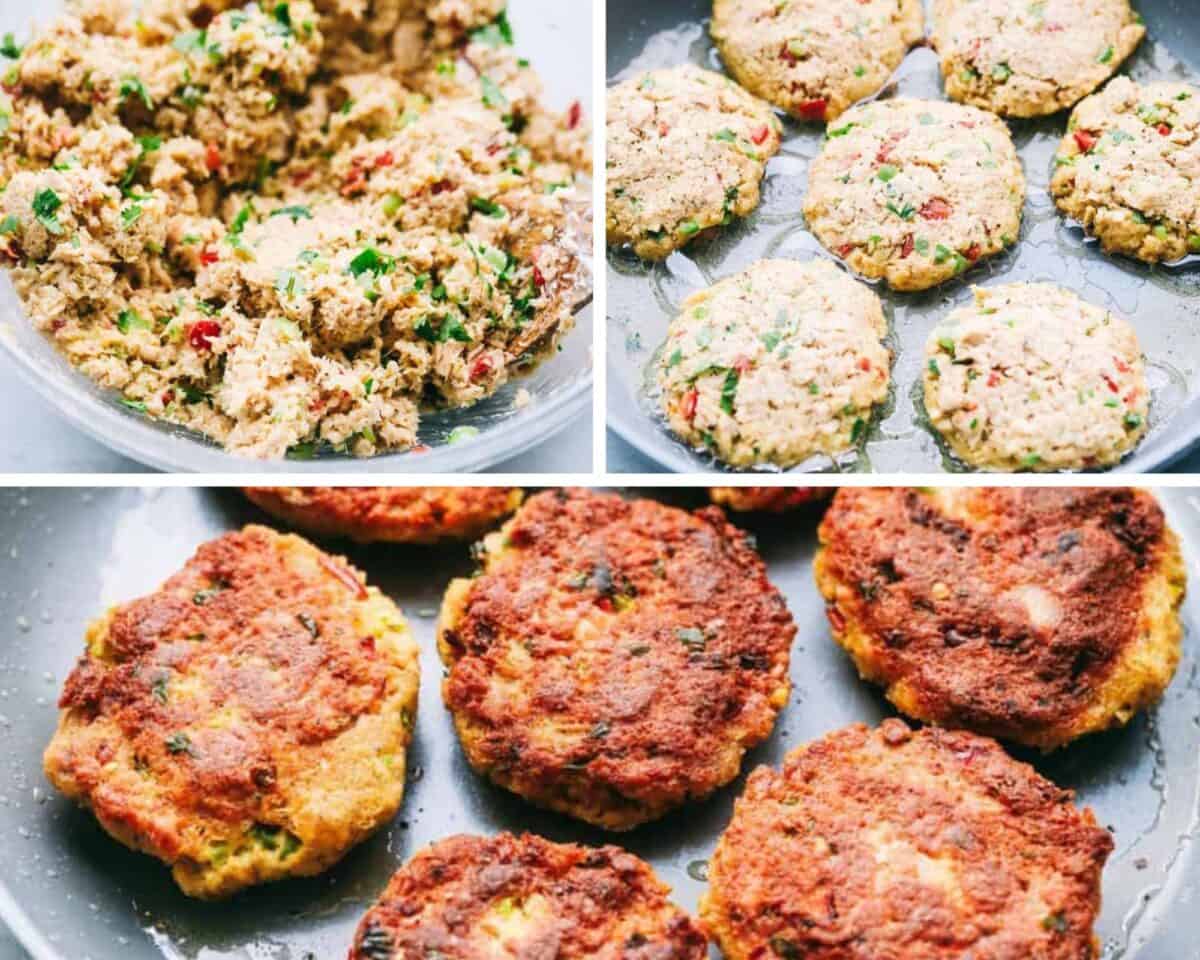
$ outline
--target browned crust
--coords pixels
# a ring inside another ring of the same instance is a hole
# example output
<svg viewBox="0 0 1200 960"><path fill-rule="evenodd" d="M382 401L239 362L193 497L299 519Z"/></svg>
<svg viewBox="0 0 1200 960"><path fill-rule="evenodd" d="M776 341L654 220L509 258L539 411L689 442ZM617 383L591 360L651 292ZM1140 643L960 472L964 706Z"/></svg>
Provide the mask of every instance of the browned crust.
<svg viewBox="0 0 1200 960"><path fill-rule="evenodd" d="M887 687L890 696L905 712L924 720L1048 748L1093 729L1117 724L1161 694L1177 663L1180 632L1176 612L1184 591L1184 574L1177 543L1156 500L1146 492L1112 488L987 488L926 493L904 488L860 488L839 490L821 526L816 572L836 639L851 652L864 676Z"/></svg>
<svg viewBox="0 0 1200 960"><path fill-rule="evenodd" d="M442 690L472 765L499 783L543 805L613 829L629 828L689 799L702 797L736 777L744 752L768 737L789 692L788 662L795 627L781 595L768 581L765 566L745 537L713 506L692 514L648 500L627 501L615 495L576 490L547 492L531 498L501 533L489 538L484 571L478 578L451 585L440 626L439 647L449 671Z"/></svg>
<svg viewBox="0 0 1200 960"><path fill-rule="evenodd" d="M809 487L710 487L710 495L713 502L736 512L766 512L781 513L803 507L826 498L833 493L833 488Z"/></svg>
<svg viewBox="0 0 1200 960"><path fill-rule="evenodd" d="M46 774L58 788L90 807L110 834L173 865L180 885L195 896L216 896L290 872L314 873L335 861L350 846L394 812L400 801L418 681L417 654L397 609L341 558L326 555L299 538L252 525L207 543L155 592L111 610L88 631L89 647L68 677L60 698L61 724L45 755ZM252 861L265 851L267 866Z"/></svg>
<svg viewBox="0 0 1200 960"><path fill-rule="evenodd" d="M477 538L521 505L522 493L519 488L476 487L278 487L274 488L245 488L247 498L272 516L291 526L317 536L345 537L358 542L400 542L428 544L444 540L467 540Z"/></svg>
<svg viewBox="0 0 1200 960"><path fill-rule="evenodd" d="M1089 810L1074 807L1073 796L1007 756L996 742L967 733L927 728L913 734L901 720L890 719L875 730L857 724L790 752L780 771L763 767L753 772L710 864L710 890L701 908L702 922L730 960L844 960L885 957L889 960L961 960L966 957L1079 960L1096 956L1092 927L1100 908L1101 872L1114 843Z"/></svg>
<svg viewBox="0 0 1200 960"><path fill-rule="evenodd" d="M644 861L614 846L590 848L572 844L555 844L535 836L501 834L488 839L462 835L442 840L418 854L394 876L381 898L360 923L349 960L444 957L448 960L491 960L500 953L523 958L606 958L610 960L704 960L708 944L691 919L667 900L669 891ZM521 918L508 943L497 944L486 920L501 921L527 911L532 920Z"/></svg>

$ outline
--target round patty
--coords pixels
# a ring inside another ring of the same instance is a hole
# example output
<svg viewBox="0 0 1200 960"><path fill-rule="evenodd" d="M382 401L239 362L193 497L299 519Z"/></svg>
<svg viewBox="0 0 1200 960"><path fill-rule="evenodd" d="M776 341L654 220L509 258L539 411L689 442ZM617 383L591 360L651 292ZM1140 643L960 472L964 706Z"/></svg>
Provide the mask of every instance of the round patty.
<svg viewBox="0 0 1200 960"><path fill-rule="evenodd" d="M246 488L244 492L248 499L277 519L316 536L345 537L358 542L395 542L428 544L444 540L466 540L478 537L520 506L523 495L519 488L487 487L278 487L274 488Z"/></svg>
<svg viewBox="0 0 1200 960"><path fill-rule="evenodd" d="M419 683L418 649L398 609L342 559L328 556L298 537L251 526L208 543L155 593L113 608L89 627L86 652L64 685L59 726L43 757L46 775L60 791L90 808L105 829L122 843L167 862L186 895L207 898L225 896L250 885L323 871L397 812L401 801Z"/></svg>
<svg viewBox="0 0 1200 960"><path fill-rule="evenodd" d="M1200 166L1196 159L1196 144L1200 137L1200 87L1179 83L1152 83L1141 86L1121 76L1076 107L1055 161L1056 168L1049 186L1060 210L1098 238L1106 252L1121 253L1149 262L1174 261L1190 254L1200 254Z"/></svg>
<svg viewBox="0 0 1200 960"><path fill-rule="evenodd" d="M780 513L803 507L823 499L832 493L832 488L790 487L716 487L709 490L713 502L735 512L765 512Z"/></svg>
<svg viewBox="0 0 1200 960"><path fill-rule="evenodd" d="M937 101L889 99L856 106L829 129L827 141L811 168L804 211L809 227L821 242L866 278L885 278L894 290L924 290L957 276L978 261L1000 252L1018 238L1025 193L1024 175L1007 126L994 115L971 107Z"/></svg>
<svg viewBox="0 0 1200 960"><path fill-rule="evenodd" d="M1062 470L1110 466L1120 461L1145 434L1150 397L1140 347L1134 329L1125 321L1053 284L1015 284L976 289L973 302L952 312L927 340L923 398L932 423L964 463L991 470Z"/></svg>
<svg viewBox="0 0 1200 960"><path fill-rule="evenodd" d="M610 89L607 100L607 163L606 226L609 245L631 244L636 255L646 260L662 260L706 230L731 223L734 217L745 217L759 205L761 184L768 160L780 150L782 125L769 107L720 74L689 65L649 72Z"/></svg>
<svg viewBox="0 0 1200 960"><path fill-rule="evenodd" d="M790 752L780 770L762 767L752 774L710 864L710 888L701 905L701 919L729 960L848 960L853 957L899 960L964 960L969 957L1086 960L1098 955L1093 925L1100 908L1101 872L1114 843L1089 810L1076 808L1070 791L1059 789L1026 764L1013 761L994 741L967 733L927 728L916 732L894 717L874 730L856 724Z"/></svg>
<svg viewBox="0 0 1200 960"><path fill-rule="evenodd" d="M768 463L791 468L816 454L842 454L863 439L875 406L887 397L891 354L881 341L888 332L879 296L828 261L765 260L688 298L672 323L657 365L662 408L670 429L689 445L706 448L730 465L745 467Z"/></svg>
<svg viewBox="0 0 1200 960"><path fill-rule="evenodd" d="M860 0L852 7L813 0L714 0L711 34L729 71L746 89L805 121L831 122L855 102L880 91L910 49L925 33L921 0Z"/></svg>
<svg viewBox="0 0 1200 960"><path fill-rule="evenodd" d="M360 923L349 960L405 960L418 957L451 960L497 960L501 958L597 958L601 960L705 960L708 943L690 918L668 900L670 890L641 859L614 846L595 848L551 842L536 836L502 834L489 838L461 835L444 839L421 851L393 877L386 890Z"/></svg>
<svg viewBox="0 0 1200 960"><path fill-rule="evenodd" d="M439 625L439 649L448 671L442 691L471 766L495 782L537 804L612 830L631 829L691 799L702 798L737 776L744 753L768 737L789 693L788 663L795 627L781 595L768 581L765 566L744 535L713 506L692 514L654 502L586 491L552 491L533 496L501 531L487 536L481 552L482 572L475 579L454 581L447 592Z"/></svg>
<svg viewBox="0 0 1200 960"><path fill-rule="evenodd" d="M1174 675L1180 655L1179 609L1185 589L1185 569L1177 540L1156 500L1149 493L1119 488L1024 488L913 490L899 488L841 489L823 518L815 574L837 642L849 652L862 676L885 687L888 698L903 712L923 721L969 730L1049 750L1088 733L1124 725L1137 711L1157 701Z"/></svg>
<svg viewBox="0 0 1200 960"><path fill-rule="evenodd" d="M933 8L934 27L931 40L939 54L948 97L1014 118L1047 115L1070 107L1113 75L1141 41L1146 29L1126 0L1040 0L1034 3L1014 3L1009 0L935 0Z"/></svg>

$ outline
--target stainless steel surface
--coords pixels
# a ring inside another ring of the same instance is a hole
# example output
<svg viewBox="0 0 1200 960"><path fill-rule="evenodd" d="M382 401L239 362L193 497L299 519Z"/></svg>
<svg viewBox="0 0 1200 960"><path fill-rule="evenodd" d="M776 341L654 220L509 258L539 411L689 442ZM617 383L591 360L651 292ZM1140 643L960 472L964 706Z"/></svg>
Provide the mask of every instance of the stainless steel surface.
<svg viewBox="0 0 1200 960"><path fill-rule="evenodd" d="M121 406L115 396L71 368L51 344L27 322L6 271L0 271L0 354L7 354L23 397L39 396L77 429L120 454L159 470L207 472L357 473L365 469L409 473L474 472L522 454L591 408L593 306L583 308L558 352L529 375L505 386L494 396L467 410L443 411L423 417L419 438L429 452L377 456L368 467L354 458L330 455L311 461L251 461L231 455L201 436L138 415ZM554 0L512 0L509 11L519 51L530 59L546 83L548 102L561 109L579 98L592 119L592 35L591 0L564 6ZM31 22L43 22L61 10L64 0L3 0L0 4L0 34L13 32L20 42L29 36ZM452 443L453 430L466 427L480 432L464 440ZM516 401L521 389L532 395L528 405ZM0 471L8 465L0 453Z"/></svg>
<svg viewBox="0 0 1200 960"><path fill-rule="evenodd" d="M5 438L0 453L0 471L14 474L45 473L53 474L144 473L151 468L118 453L78 429L60 415L53 406L33 393L11 375L12 365L10 358L0 355L0 437ZM537 436L538 444L522 454L507 458L479 472L521 474L580 473L587 474L592 471L592 412L589 405L583 412L564 422L561 430L546 432ZM394 473L385 460L363 461L358 467L365 474Z"/></svg>
<svg viewBox="0 0 1200 960"><path fill-rule="evenodd" d="M0 654L0 914L17 927L35 960L145 960L161 956L199 960L327 960L343 957L359 915L401 862L432 840L460 831L533 830L556 840L617 841L652 862L685 907L694 908L702 886L698 864L710 854L743 781L633 833L612 837L535 809L478 779L466 766L439 696L440 668L433 645L434 612L448 580L472 569L466 549L356 548L348 552L372 579L403 606L422 645L423 689L410 771L413 781L398 819L323 877L255 890L219 905L190 902L175 889L163 866L116 845L85 814L49 791L41 775L39 756L54 727L56 693L80 649L84 626L107 605L149 591L187 558L200 541L260 516L231 490L0 491L0 620L7 636ZM1108 960L1196 960L1195 911L1200 898L1200 656L1200 590L1185 606L1185 657L1162 705L1121 731L1099 735L1045 759L1020 753L1058 783L1075 788L1114 832L1117 848L1105 874L1105 905L1099 928ZM748 524L800 627L793 657L794 694L769 742L754 752L744 767L778 762L789 748L853 721L875 722L891 712L877 692L858 680L850 663L832 642L810 570L816 513L810 511ZM1200 576L1200 493L1182 490L1164 495L1171 521L1183 538L1192 582ZM702 491L656 493L680 503L700 503Z"/></svg>
<svg viewBox="0 0 1200 960"><path fill-rule="evenodd" d="M1196 446L1200 432L1200 256L1181 266L1150 268L1129 259L1108 257L1060 218L1047 191L1053 156L1066 127L1066 112L1052 118L1010 123L1027 174L1028 192L1020 243L1006 254L986 262L948 285L920 294L898 294L878 286L892 326L893 389L883 411L868 431L862 453L840 458L839 469L919 473L963 469L946 455L924 414L919 395L925 338L941 317L969 298L972 284L1050 280L1131 319L1147 357L1147 376L1153 392L1149 435L1120 469L1145 472L1162 468ZM766 256L802 259L830 256L806 229L801 211L809 162L819 152L822 136L815 127L788 120L782 152L769 163L762 206L752 216L658 265L644 265L626 251L608 253L608 404L610 425L643 455L674 471L723 470L707 454L698 454L672 438L661 422L650 369L676 308L687 295ZM608 76L612 82L648 69L691 61L718 71L723 68L706 32L711 0L608 0ZM1200 84L1200 25L1194 0L1142 0L1135 5L1147 21L1148 37L1123 70L1139 80L1173 78ZM929 48L917 48L904 60L887 94L943 99L936 57ZM834 469L829 458L816 458L806 469Z"/></svg>

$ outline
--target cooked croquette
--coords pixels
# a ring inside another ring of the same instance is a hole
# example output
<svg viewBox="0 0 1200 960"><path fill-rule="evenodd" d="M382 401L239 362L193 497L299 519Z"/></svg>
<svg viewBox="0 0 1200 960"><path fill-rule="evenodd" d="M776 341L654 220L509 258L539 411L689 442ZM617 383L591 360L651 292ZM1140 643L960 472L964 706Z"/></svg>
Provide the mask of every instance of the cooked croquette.
<svg viewBox="0 0 1200 960"><path fill-rule="evenodd" d="M327 555L301 539L252 525L209 542L155 593L113 608L89 627L86 651L65 683L59 727L44 755L46 776L60 791L89 808L116 840L167 862L184 893L201 898L223 897L250 885L321 872L396 813L401 801L419 683L418 650L398 609L344 560Z"/></svg>
<svg viewBox="0 0 1200 960"><path fill-rule="evenodd" d="M705 960L708 943L689 916L668 901L669 889L643 860L614 846L595 848L551 842L535 836L502 834L489 838L461 835L444 839L423 850L395 875L384 893L360 923L349 960L503 960L508 957L527 960Z"/></svg>
<svg viewBox="0 0 1200 960"><path fill-rule="evenodd" d="M781 513L805 506L825 498L832 492L832 488L790 487L715 487L710 489L710 495L713 502L735 512L762 512Z"/></svg>
<svg viewBox="0 0 1200 960"><path fill-rule="evenodd" d="M345 537L358 542L432 543L444 540L465 540L477 538L520 506L523 495L519 488L485 487L416 487L410 488L388 487L245 488L247 498L277 519L315 536Z"/></svg>
<svg viewBox="0 0 1200 960"><path fill-rule="evenodd" d="M1072 792L1057 788L1028 765L1014 761L994 741L964 732L928 728L914 732L899 719L888 719L876 731L857 724L790 752L780 770L762 767L752 774L710 864L710 887L701 905L701 920L729 960L968 960L1088 960L1098 955L1093 925L1100 908L1102 869L1114 843L1089 810L1075 807Z"/></svg>
<svg viewBox="0 0 1200 960"><path fill-rule="evenodd" d="M692 513L647 500L628 501L611 494L562 490L533 496L504 527L481 542L481 575L452 582L444 601L439 628L439 649L448 672L442 690L470 764L494 782L540 805L612 830L629 829L691 799L702 798L737 776L744 752L766 739L789 694L788 662L795 627L781 595L768 581L764 564L745 537L714 506Z"/></svg>
<svg viewBox="0 0 1200 960"><path fill-rule="evenodd" d="M823 520L815 572L835 638L850 654L863 677L885 687L888 698L903 712L918 719L1051 750L1087 733L1121 726L1161 697L1179 662L1181 634L1178 612L1185 590L1185 569L1177 539L1152 495L1131 489L1009 488L919 490L860 488L840 490Z"/></svg>

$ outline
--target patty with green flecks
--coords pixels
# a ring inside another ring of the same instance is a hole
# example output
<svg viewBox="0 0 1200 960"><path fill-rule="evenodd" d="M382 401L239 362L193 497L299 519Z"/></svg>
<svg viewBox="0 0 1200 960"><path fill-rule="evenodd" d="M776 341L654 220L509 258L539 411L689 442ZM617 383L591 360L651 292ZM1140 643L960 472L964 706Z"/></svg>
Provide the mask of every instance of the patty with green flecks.
<svg viewBox="0 0 1200 960"><path fill-rule="evenodd" d="M398 810L404 789L406 751L412 735L419 681L418 650L397 607L342 559L325 554L302 539L254 525L207 543L154 593L111 609L88 629L86 651L63 686L59 727L44 755L45 774L57 788L89 809L113 837L170 865L175 882L190 896L216 899L251 885L323 872Z"/></svg>
<svg viewBox="0 0 1200 960"><path fill-rule="evenodd" d="M820 0L714 0L711 33L724 61L735 78L748 90L804 121L831 122L856 102L879 91L925 30L921 0L859 0L854 4L835 4Z"/></svg>
<svg viewBox="0 0 1200 960"><path fill-rule="evenodd" d="M931 332L926 347L924 399L931 421L960 459L973 466L993 470L1069 470L1113 466L1135 447L1146 431L1150 397L1141 350L1134 330L1126 321L1064 289L1048 284L1017 283L976 289L973 302L954 311Z"/></svg>
<svg viewBox="0 0 1200 960"><path fill-rule="evenodd" d="M1050 189L1061 212L1079 222L1110 253L1120 253L1149 262L1174 261L1200 252L1200 86L1165 81L1141 85L1119 76L1100 92L1082 101L1073 113L1057 156Z"/></svg>
<svg viewBox="0 0 1200 960"><path fill-rule="evenodd" d="M555 843L530 834L516 836L505 833L491 837L451 836L423 849L399 870L359 926L349 960L635 960L703 960L708 956L707 941L690 917L668 900L670 890L643 860L614 846L595 847Z"/></svg>
<svg viewBox="0 0 1200 960"><path fill-rule="evenodd" d="M701 903L701 921L728 960L1091 960L1099 955L1093 926L1101 906L1101 873L1115 843L1089 808L1077 808L1071 791L1058 788L1028 764L1011 759L995 741L963 732L928 728L916 731L892 717L873 729L860 724L838 730L789 752L780 769L760 767L750 777L709 865L710 886Z"/></svg>
<svg viewBox="0 0 1200 960"><path fill-rule="evenodd" d="M893 99L871 102L850 110L828 128L826 142L811 168L804 211L809 227L823 245L865 278L884 278L893 289L905 291L924 290L955 278L979 262L1014 244L1019 236L1026 180L1007 126L994 115L972 107L938 101Z"/></svg>
<svg viewBox="0 0 1200 960"><path fill-rule="evenodd" d="M630 244L638 256L649 261L663 259L707 230L727 225L735 218L746 216L758 206L766 164L781 145L781 125L771 108L720 74L689 65L641 74L608 91L606 239L610 245Z"/></svg>
<svg viewBox="0 0 1200 960"><path fill-rule="evenodd" d="M747 537L714 506L692 513L659 503L584 490L558 490L534 495L501 530L486 537L478 551L483 570L476 578L455 580L446 592L438 628L439 651L447 670L442 692L469 763L480 774L536 804L611 830L625 830L659 817L686 802L705 797L737 777L744 753L767 738L789 694L788 663L795 627L782 596L768 580L765 566Z"/></svg>
<svg viewBox="0 0 1200 960"><path fill-rule="evenodd" d="M931 40L938 52L948 97L1011 117L1036 117L1071 107L1111 77L1142 40L1146 28L1127 0L1039 0L1017 3L1006 0L935 0L933 11L934 28Z"/></svg>
<svg viewBox="0 0 1200 960"><path fill-rule="evenodd" d="M688 298L669 327L667 340L659 355L657 375L663 412L670 429L688 445L708 450L724 462L741 468L767 463L790 468L818 454L834 456L849 451L864 438L875 407L887 397L891 353L882 342L888 330L880 301L874 292L827 261L765 260Z"/></svg>

